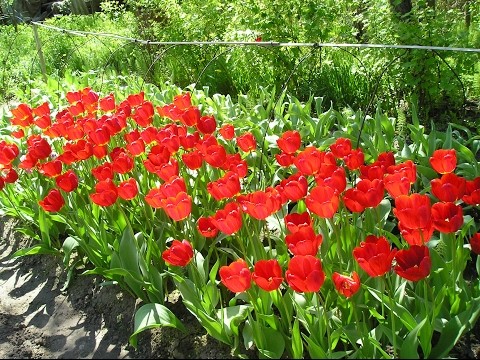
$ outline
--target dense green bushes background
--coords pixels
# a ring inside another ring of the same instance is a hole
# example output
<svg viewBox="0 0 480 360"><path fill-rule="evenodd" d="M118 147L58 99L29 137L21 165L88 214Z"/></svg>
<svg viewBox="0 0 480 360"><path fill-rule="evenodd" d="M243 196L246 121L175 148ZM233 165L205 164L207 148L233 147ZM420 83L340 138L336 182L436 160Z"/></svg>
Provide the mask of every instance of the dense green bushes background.
<svg viewBox="0 0 480 360"><path fill-rule="evenodd" d="M413 50L383 49L284 47L159 46L93 35L77 36L40 27L38 31L49 77L62 78L68 73L74 76L89 73L104 81L109 78L134 75L157 85L168 81L184 87L194 83L199 87L208 86L211 91L236 97L240 94L258 95L262 87L274 87L279 91L284 88L303 101L311 95L320 96L337 107L350 107L366 111L370 103L373 108L378 104L393 115L408 116L413 105L417 107L420 115L428 125L430 117L440 124L451 121L464 122L466 105L480 98L480 67L477 53ZM46 19L45 24L66 29L116 34L131 38L155 41L200 41L231 40L252 41L260 37L263 41L404 44L480 48L480 4L475 1L431 0L427 1L385 0L369 2L363 0L318 2L313 0L260 1L246 0L241 1L154 0L101 1L101 11L88 15L65 15ZM42 76L31 24L7 25L0 27L0 57L4 59L0 85L3 101L28 93L32 80Z"/></svg>

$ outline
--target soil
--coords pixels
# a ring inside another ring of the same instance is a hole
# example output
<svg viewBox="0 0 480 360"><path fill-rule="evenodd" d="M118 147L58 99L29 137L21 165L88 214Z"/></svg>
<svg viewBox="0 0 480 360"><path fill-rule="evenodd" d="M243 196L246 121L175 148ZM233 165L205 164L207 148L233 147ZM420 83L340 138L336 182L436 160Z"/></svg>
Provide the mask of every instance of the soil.
<svg viewBox="0 0 480 360"><path fill-rule="evenodd" d="M149 329L139 334L137 350L127 342L133 330L133 319L135 311L141 304L132 297L114 285L102 286L102 278L94 276L76 276L66 291L61 291L65 281L65 274L62 269L60 259L49 255L35 255L12 259L11 255L18 249L31 245L32 240L26 237L15 230L16 220L0 217L0 358L7 359L32 358L109 359L145 359L152 358L175 359L179 358L204 359L237 359L229 347L210 337L196 319L183 305L175 291L170 295L166 306L180 319L187 329L187 333L183 333L176 329L167 327ZM480 325L477 321L477 325L472 331L461 338L450 354L450 358L480 359Z"/></svg>
<svg viewBox="0 0 480 360"><path fill-rule="evenodd" d="M178 293L172 291L165 305L180 319L187 329L186 334L175 328L166 327L150 329L139 334L137 350L129 344L129 338L133 331L135 310L142 304L115 285L101 286L103 279L97 276L75 276L66 291L62 291L66 278L59 259L51 255L34 255L11 259L11 255L18 249L32 245L32 240L15 231L16 220L0 217L0 359L43 358L88 359L92 358L107 359L145 359L150 358L177 359L236 359L229 347L208 336L205 330L179 300Z"/></svg>

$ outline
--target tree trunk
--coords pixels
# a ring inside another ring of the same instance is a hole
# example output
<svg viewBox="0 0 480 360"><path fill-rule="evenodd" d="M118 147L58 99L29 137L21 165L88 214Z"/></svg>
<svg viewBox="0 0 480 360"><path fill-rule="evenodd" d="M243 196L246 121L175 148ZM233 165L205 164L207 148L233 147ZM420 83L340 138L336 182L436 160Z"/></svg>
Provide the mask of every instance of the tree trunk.
<svg viewBox="0 0 480 360"><path fill-rule="evenodd" d="M471 1L470 0L466 0L464 6L465 22L465 26L467 30L467 32L470 28L472 18L471 13L471 9L470 5Z"/></svg>
<svg viewBox="0 0 480 360"><path fill-rule="evenodd" d="M410 16L412 9L412 1L410 0L389 0L390 6L393 14L398 20L407 22L410 21Z"/></svg>

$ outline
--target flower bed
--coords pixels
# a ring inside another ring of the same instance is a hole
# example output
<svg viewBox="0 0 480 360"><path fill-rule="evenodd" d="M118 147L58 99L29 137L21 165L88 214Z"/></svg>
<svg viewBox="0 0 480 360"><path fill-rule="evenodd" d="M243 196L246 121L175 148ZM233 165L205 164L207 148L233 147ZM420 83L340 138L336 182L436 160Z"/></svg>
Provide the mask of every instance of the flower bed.
<svg viewBox="0 0 480 360"><path fill-rule="evenodd" d="M459 129L426 133L416 120L402 132L395 130L395 121L378 112L373 119L322 108L321 98L311 98L306 105L291 97L267 97L253 108L218 95L209 98L203 91L169 88L146 95L144 91L130 94L119 102L114 94L102 95L88 88L65 93L65 105L55 109L48 101L37 104L21 104L11 109L10 123L0 142L1 180L3 213L19 217L34 228L29 233L38 238L38 245L17 251L16 256L49 253L61 255L68 274L81 267L85 274L97 274L119 285L145 303L138 311L130 340L135 347L139 332L158 326L183 328L181 321L163 305L172 285L180 291L184 304L211 336L237 350L255 348L260 357L327 358L446 357L461 336L475 325L480 312L479 280L464 277L467 266L472 267L480 247L476 210L480 200L480 186L475 137L462 139Z"/></svg>

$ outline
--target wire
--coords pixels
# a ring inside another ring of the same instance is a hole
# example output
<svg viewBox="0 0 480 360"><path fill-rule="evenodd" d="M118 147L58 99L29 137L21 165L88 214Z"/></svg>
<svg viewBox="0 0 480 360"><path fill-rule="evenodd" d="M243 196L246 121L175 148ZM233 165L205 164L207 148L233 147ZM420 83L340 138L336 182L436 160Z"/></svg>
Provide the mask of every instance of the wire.
<svg viewBox="0 0 480 360"><path fill-rule="evenodd" d="M147 45L196 45L200 46L205 45L230 46L262 46L266 47L270 46L279 47L327 47L350 48L376 48L385 49L389 48L394 49L410 49L427 50L446 51L467 52L480 53L480 49L476 48L450 47L434 46L412 45L373 44L332 43L319 43L313 42L307 43L264 41L154 41L132 38L114 34L106 33L101 33L81 31L64 29L44 24L40 22L31 22L31 24L37 25L48 29L78 36L86 36L90 35L99 36L110 37Z"/></svg>

